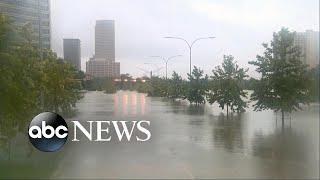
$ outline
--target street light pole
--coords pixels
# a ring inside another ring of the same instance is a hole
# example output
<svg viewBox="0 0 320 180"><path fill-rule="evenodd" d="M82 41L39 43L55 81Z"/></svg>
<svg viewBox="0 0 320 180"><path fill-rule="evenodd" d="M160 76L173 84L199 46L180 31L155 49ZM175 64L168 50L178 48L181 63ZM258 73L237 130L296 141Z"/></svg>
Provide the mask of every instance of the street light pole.
<svg viewBox="0 0 320 180"><path fill-rule="evenodd" d="M160 67L155 64L151 63L143 63L147 65L152 65L155 67L153 68L149 71L150 73L150 78L152 78L152 74L157 72L161 70L163 67ZM141 68L137 68L141 70L143 69Z"/></svg>
<svg viewBox="0 0 320 180"><path fill-rule="evenodd" d="M189 45L189 64L190 62L189 67L189 71L191 77L192 67L192 47L193 43L190 47Z"/></svg>
<svg viewBox="0 0 320 180"><path fill-rule="evenodd" d="M152 70L149 71L139 67L137 67L138 69L146 73L146 74L150 74L150 80L152 77Z"/></svg>
<svg viewBox="0 0 320 180"><path fill-rule="evenodd" d="M200 40L207 39L213 39L216 37L204 37L198 38L193 41L192 42L191 44L186 40L180 37L165 37L163 38L178 39L183 41L188 45L189 49L189 53L190 69L190 74L191 76L192 68L192 48L195 43Z"/></svg>
<svg viewBox="0 0 320 180"><path fill-rule="evenodd" d="M156 73L154 71L160 68L155 64L151 63L145 63L143 64L149 65L153 65L154 67L154 68L150 70L150 78L152 78L153 73Z"/></svg>
<svg viewBox="0 0 320 180"><path fill-rule="evenodd" d="M165 62L166 74L166 79L167 79L168 65L169 60L174 59L172 58L183 56L181 55L176 55L174 56L170 56L172 57L165 58L161 56L152 56L150 57L155 57L160 58Z"/></svg>

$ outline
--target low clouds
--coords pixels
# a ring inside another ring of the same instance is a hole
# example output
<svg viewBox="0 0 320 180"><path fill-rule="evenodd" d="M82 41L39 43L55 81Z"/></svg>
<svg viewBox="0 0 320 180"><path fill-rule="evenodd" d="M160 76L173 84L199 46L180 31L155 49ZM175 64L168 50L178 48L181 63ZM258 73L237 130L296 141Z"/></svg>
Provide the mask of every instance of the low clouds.
<svg viewBox="0 0 320 180"><path fill-rule="evenodd" d="M312 0L307 1L289 0L282 1L268 0L257 1L253 0L224 1L218 0L207 1L203 0L140 0L136 1L128 0L51 0L52 38L52 46L59 56L63 55L62 38L77 38L81 39L82 55L82 69L85 69L85 63L94 52L94 29L95 21L99 19L115 19L116 41L116 59L121 62L121 73L129 73L139 77L144 74L135 66L140 66L147 62L158 63L160 67L162 62L149 57L154 55L169 56L180 54L184 56L172 62L169 68L169 74L174 70L184 75L189 71L188 58L188 49L183 42L162 38L166 36L179 36L191 41L197 37L216 36L215 40L205 40L196 44L193 50L193 64L201 67L208 73L215 66L221 63L223 54L232 54L242 66L248 66L247 62L254 59L256 55L263 50L261 44L270 40L274 31L278 31L283 26L287 26L292 30L303 31L310 29L318 30L319 22L318 11L319 2ZM254 75L254 69L250 68L250 73ZM160 74L164 74L163 70Z"/></svg>
<svg viewBox="0 0 320 180"><path fill-rule="evenodd" d="M200 1L194 1L192 4L192 8L197 12L206 14L210 19L217 21L243 26L253 26L268 25L273 22L278 22L282 18L287 18L282 16L285 14L277 9L277 5L275 1L269 0L271 1L241 1L241 3L232 3L228 1L224 2Z"/></svg>
<svg viewBox="0 0 320 180"><path fill-rule="evenodd" d="M318 8L319 4L316 0L308 0L304 1L300 0L287 0L283 1L275 0L262 1L250 0L240 0L238 1L192 1L192 9L199 13L205 14L209 18L212 20L217 21L233 24L240 26L264 27L286 26L293 27L306 28L314 28L318 29L319 23L319 12ZM303 25L304 27L299 26Z"/></svg>

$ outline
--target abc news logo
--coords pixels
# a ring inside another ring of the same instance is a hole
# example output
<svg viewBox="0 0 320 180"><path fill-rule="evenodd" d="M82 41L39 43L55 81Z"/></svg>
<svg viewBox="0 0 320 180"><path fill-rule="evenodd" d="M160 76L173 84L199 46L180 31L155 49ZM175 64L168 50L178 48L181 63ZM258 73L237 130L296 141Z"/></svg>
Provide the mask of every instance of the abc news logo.
<svg viewBox="0 0 320 180"><path fill-rule="evenodd" d="M151 132L146 128L150 126L150 121L87 121L86 125L90 127L87 129L78 121L70 121L73 125L73 136L72 141L81 141L78 138L77 133L81 133L90 141L111 141L112 136L110 134L110 127L113 127L114 131L116 132L117 140L121 141L126 137L127 141L131 141L133 137L133 133L135 129L143 135L138 136L134 136L136 141L148 141L151 137ZM66 142L68 138L68 126L65 120L59 115L55 113L51 112L43 112L33 118L30 124L28 129L29 139L31 143L35 147L41 151L48 152L53 152L59 150ZM93 138L93 127L96 127L96 139Z"/></svg>

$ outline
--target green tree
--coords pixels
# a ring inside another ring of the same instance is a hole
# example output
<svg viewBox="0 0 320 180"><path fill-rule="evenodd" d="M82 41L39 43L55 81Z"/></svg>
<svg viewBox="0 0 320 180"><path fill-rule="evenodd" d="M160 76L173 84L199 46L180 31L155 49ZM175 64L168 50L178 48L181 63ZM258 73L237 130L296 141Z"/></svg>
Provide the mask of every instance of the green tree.
<svg viewBox="0 0 320 180"><path fill-rule="evenodd" d="M247 107L247 103L241 98L246 98L247 93L243 89L243 85L241 84L244 80L244 78L248 77L246 74L247 70L240 68L234 60L234 57L230 55L228 56L224 55L224 60L222 64L222 67L218 66L213 70L213 76L211 76L213 82L209 89L210 91L207 98L209 103L212 104L216 101L223 110L226 105L227 113L227 117L229 112L229 107L233 112L238 111L236 112L241 112L245 111L245 107Z"/></svg>
<svg viewBox="0 0 320 180"><path fill-rule="evenodd" d="M42 61L43 66L42 70L47 73L42 74L40 79L40 83L42 86L39 93L41 98L40 100L43 105L43 110L49 110L64 114L68 114L72 113L72 108L75 107L76 102L82 97L79 92L81 88L81 80L76 79L77 71L71 64L65 63L62 59L58 59L55 54L49 51L48 54L44 54L44 58Z"/></svg>
<svg viewBox="0 0 320 180"><path fill-rule="evenodd" d="M255 83L254 91L250 98L255 101L255 110L271 109L275 111L280 111L282 116L282 127L284 127L284 113L288 113L300 109L300 104L305 104L309 102L310 98L310 93L309 89L310 83L310 78L307 74L308 70L306 65L300 61L301 55L300 49L296 46L294 46L294 39L295 33L290 31L283 27L279 32L273 34L273 39L270 44L262 44L265 49L264 56L257 55L257 60L248 63L257 66L256 71L261 74L261 79Z"/></svg>
<svg viewBox="0 0 320 180"><path fill-rule="evenodd" d="M113 80L113 78L107 77L95 77L94 79L88 80L84 82L85 86L85 89L91 91L96 91L96 90L100 91L104 91L106 93L115 93L117 90L115 83Z"/></svg>
<svg viewBox="0 0 320 180"><path fill-rule="evenodd" d="M80 97L78 90L80 85L75 79L76 71L69 65L58 59L55 53L50 50L44 49L40 49L32 42L32 38L31 24L29 23L22 27L12 26L5 16L0 15L0 45L1 43L0 54L0 119L4 119L12 122L17 121L16 127L22 122L19 120L28 119L28 115L32 116L41 111L45 110L49 111L64 112L70 111L71 108Z"/></svg>
<svg viewBox="0 0 320 180"><path fill-rule="evenodd" d="M85 85L85 74L82 70L78 70L75 76L75 80L76 78L81 84L81 89L84 89Z"/></svg>
<svg viewBox="0 0 320 180"><path fill-rule="evenodd" d="M317 66L311 69L310 70L308 74L309 74L309 76L312 80L312 82L310 88L311 100L314 102L319 102L319 91L320 73L319 75L320 69L320 65L317 65Z"/></svg>
<svg viewBox="0 0 320 180"><path fill-rule="evenodd" d="M149 88L148 81L151 80L147 77L141 77L143 78L138 78L136 83L135 88L139 93L148 93Z"/></svg>
<svg viewBox="0 0 320 180"><path fill-rule="evenodd" d="M256 82L258 80L256 79L251 77L248 79L244 79L242 83L241 81L242 87L246 90L253 90Z"/></svg>
<svg viewBox="0 0 320 180"><path fill-rule="evenodd" d="M184 83L181 76L177 73L174 71L172 75L172 77L169 81L168 92L168 97L174 100L179 98L183 98L184 97L185 89Z"/></svg>
<svg viewBox="0 0 320 180"><path fill-rule="evenodd" d="M147 80L147 88L148 96L159 97L167 97L168 95L168 82L165 78L161 78L156 76L152 76L148 82Z"/></svg>
<svg viewBox="0 0 320 180"><path fill-rule="evenodd" d="M39 49L32 41L31 23L28 23L21 27L17 27L4 15L0 13L0 146L8 147L9 159L11 148L11 139L15 137L16 133L24 131L31 118L38 113L42 111L54 111L63 113L70 112L75 103L80 97L77 84L74 80L74 69L59 59L51 50Z"/></svg>
<svg viewBox="0 0 320 180"><path fill-rule="evenodd" d="M19 45L15 43L18 41L18 35L19 29L13 26L6 16L2 14L0 14L0 84L0 118L2 121L1 123L5 123L7 120L13 127L19 128L19 123L31 114L33 113L36 105L36 100L37 96L35 91L33 91L34 84L32 80L33 71L31 68L34 63L34 59L28 60L30 53L20 56L20 52L25 49L27 45L25 41L21 41Z"/></svg>
<svg viewBox="0 0 320 180"><path fill-rule="evenodd" d="M16 35L15 29L13 28L11 23L5 15L0 13L0 52L2 52L2 53L8 49L8 47L11 47L14 41L14 39Z"/></svg>
<svg viewBox="0 0 320 180"><path fill-rule="evenodd" d="M119 89L124 90L131 90L133 89L132 80L133 79L131 75L127 73L125 74L121 74L120 77L121 81L119 83L119 87L120 85Z"/></svg>
<svg viewBox="0 0 320 180"><path fill-rule="evenodd" d="M105 93L109 94L113 94L117 92L116 85L115 87L115 83L112 78L108 78L107 80L106 78L105 85Z"/></svg>
<svg viewBox="0 0 320 180"><path fill-rule="evenodd" d="M188 73L188 80L189 80L186 92L185 100L186 98L190 103L194 103L197 105L205 103L205 95L207 90L208 82L208 76L204 74L203 70L194 66L193 70L191 74Z"/></svg>

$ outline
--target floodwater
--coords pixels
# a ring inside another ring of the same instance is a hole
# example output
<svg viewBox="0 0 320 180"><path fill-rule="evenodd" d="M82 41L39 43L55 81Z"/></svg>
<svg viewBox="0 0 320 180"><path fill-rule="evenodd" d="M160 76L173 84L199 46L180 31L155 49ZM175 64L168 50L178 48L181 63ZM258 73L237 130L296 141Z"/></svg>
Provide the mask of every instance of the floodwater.
<svg viewBox="0 0 320 180"><path fill-rule="evenodd" d="M286 116L285 125L282 129L280 115L270 111L254 112L252 108L241 114L229 115L229 119L217 105L191 106L184 101L174 102L160 98L147 97L146 95L128 91L121 91L117 93L109 95L102 92L87 92L84 97L77 105L77 116L67 119L69 126L71 120L78 120L84 124L88 121L97 121L102 120L107 121L120 120L133 121L146 120L151 122L150 129L152 135L150 140L146 142L128 141L118 141L116 136L109 142L102 142L88 141L85 136L81 136L79 142L72 142L70 132L68 140L64 147L57 152L51 153L40 152L31 146L25 133L18 133L8 142L0 143L0 178L186 178L190 179L199 178L295 178L307 179L319 177L319 104L312 104L303 110ZM109 133L114 136L114 131Z"/></svg>

